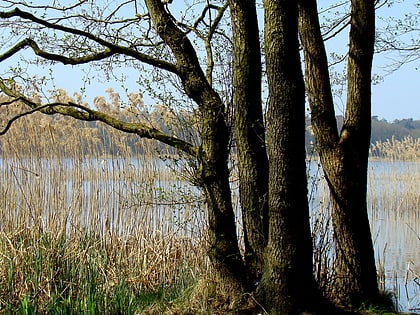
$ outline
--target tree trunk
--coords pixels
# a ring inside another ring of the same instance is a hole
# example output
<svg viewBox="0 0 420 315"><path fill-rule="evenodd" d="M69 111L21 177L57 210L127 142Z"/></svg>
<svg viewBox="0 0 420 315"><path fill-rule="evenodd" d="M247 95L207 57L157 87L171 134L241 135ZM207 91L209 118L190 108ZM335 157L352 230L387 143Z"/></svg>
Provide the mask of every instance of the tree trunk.
<svg viewBox="0 0 420 315"><path fill-rule="evenodd" d="M230 0L231 19L233 28L234 60L233 98L234 110L234 127L239 175L239 190L244 230L245 248L245 259L250 279L254 284L258 279L263 269L264 252L267 241L268 229L268 213L267 201L268 179L268 161L265 143L265 129L263 119L261 95L261 60L259 36L255 0Z"/></svg>
<svg viewBox="0 0 420 315"><path fill-rule="evenodd" d="M325 155L322 159L323 166L331 192L332 214L332 219L334 231L336 259L334 269L334 279L332 297L336 302L346 305L357 305L377 297L378 291L373 247L368 219L366 198L367 154L365 163L353 157L354 151L351 146L343 146L338 150L337 154Z"/></svg>
<svg viewBox="0 0 420 315"><path fill-rule="evenodd" d="M344 123L340 136L337 129L325 50L321 35L315 1L299 1L300 31L305 60L306 85L311 109L311 119L324 172L329 185L332 203L332 217L336 247L335 277L333 287L333 299L343 304L359 304L377 296L378 290L373 247L367 212L367 176L368 154L370 140L371 106L371 67L373 55L374 33L374 0L353 0L348 63L348 96Z"/></svg>
<svg viewBox="0 0 420 315"><path fill-rule="evenodd" d="M234 214L229 183L228 154L229 133L225 120L225 111L224 104L215 90L211 87L202 70L195 51L187 36L174 23L161 1L151 0L145 0L151 18L158 34L170 48L176 60L176 68L186 94L198 104L202 119L201 145L198 156L199 168L197 176L199 184L204 190L208 212L210 241L209 252L210 259L220 274L228 280L242 286L245 273L243 260L239 250Z"/></svg>
<svg viewBox="0 0 420 315"><path fill-rule="evenodd" d="M272 1L268 0L264 2L265 14L265 52L267 64L267 75L269 90L269 97L267 113L267 141L269 160L269 230L266 263L259 291L272 314L299 314L313 307L316 294L312 265L312 244L310 232L304 143L305 119L304 108L305 104L304 85L299 53L297 14L297 3L290 1Z"/></svg>
<svg viewBox="0 0 420 315"><path fill-rule="evenodd" d="M342 172L336 183L332 185L333 213L332 218L335 232L337 263L336 269L337 275L336 281L337 297L341 299L346 298L349 302L357 305L377 296L378 290L373 246L367 211L367 178L371 125L371 70L374 50L375 30L375 15L374 0L353 0L352 4L350 37L349 42L347 101L345 117L340 139L340 145L342 152L341 166Z"/></svg>

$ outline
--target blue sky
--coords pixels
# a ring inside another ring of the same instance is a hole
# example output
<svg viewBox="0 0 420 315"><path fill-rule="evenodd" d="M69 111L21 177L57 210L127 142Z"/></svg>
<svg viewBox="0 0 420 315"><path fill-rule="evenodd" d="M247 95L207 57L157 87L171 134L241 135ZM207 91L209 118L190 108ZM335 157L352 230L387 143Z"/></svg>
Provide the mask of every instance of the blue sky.
<svg viewBox="0 0 420 315"><path fill-rule="evenodd" d="M376 115L389 121L396 119L409 118L420 120L420 71L416 63L406 65L397 71L385 77L382 83L373 86L372 91L372 115Z"/></svg>
<svg viewBox="0 0 420 315"><path fill-rule="evenodd" d="M387 72L387 67L394 62L397 57L395 53L376 54L374 58L373 69L374 74L384 75L383 80L380 84L374 85L372 89L372 114L388 120L408 118L420 119L420 46L417 52L418 59L410 63L404 65L396 71L388 75L383 74ZM420 23L420 0L398 0L391 8L383 7L377 11L377 28L381 27L382 23L380 17L386 17L403 18L406 13L413 13L417 14L416 22ZM418 42L420 34L419 29L419 25L417 25L417 32L413 34L414 38Z"/></svg>

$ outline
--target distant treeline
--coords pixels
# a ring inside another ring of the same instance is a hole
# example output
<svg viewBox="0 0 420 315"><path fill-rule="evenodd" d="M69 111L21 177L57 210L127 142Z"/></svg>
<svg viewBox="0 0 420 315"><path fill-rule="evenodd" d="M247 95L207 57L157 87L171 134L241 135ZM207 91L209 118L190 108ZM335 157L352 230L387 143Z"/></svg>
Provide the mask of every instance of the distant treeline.
<svg viewBox="0 0 420 315"><path fill-rule="evenodd" d="M378 116L373 116L372 119L371 144L375 144L379 142L385 142L392 139L401 141L408 137L415 139L420 139L420 120L415 120L412 118L403 119L399 120L397 119L392 122L388 122L387 120L383 119L379 120ZM315 141L311 131L310 122L310 118L307 118L307 124L306 141L308 149ZM340 115L336 117L339 130L342 128L343 122L344 117Z"/></svg>
<svg viewBox="0 0 420 315"><path fill-rule="evenodd" d="M372 126L371 143L376 143L378 140L383 142L393 137L399 140L409 136L415 139L420 138L420 120L413 120L412 118L397 120L399 119L394 120L392 123L388 122L384 119L379 120L377 116L372 116Z"/></svg>

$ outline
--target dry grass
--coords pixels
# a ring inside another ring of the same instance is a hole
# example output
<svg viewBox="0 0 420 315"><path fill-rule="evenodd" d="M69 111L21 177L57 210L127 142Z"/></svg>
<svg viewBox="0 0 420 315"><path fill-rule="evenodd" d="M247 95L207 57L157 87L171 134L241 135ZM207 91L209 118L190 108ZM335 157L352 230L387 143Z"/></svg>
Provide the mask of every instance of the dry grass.
<svg viewBox="0 0 420 315"><path fill-rule="evenodd" d="M197 257L192 257L190 252L200 250L188 241L181 242L177 240L163 244L161 240L151 240L143 235L137 235L125 240L116 237L110 238L83 233L66 237L48 232L40 233L27 229L9 233L1 233L0 242L2 255L0 272L1 290L1 309L14 313L24 306L25 300L38 315L46 313L53 309L71 308L72 313L84 313L93 307L96 314L120 312L125 313L132 313L148 306L148 303L166 299L167 294L173 295L175 289L186 289L198 275L201 260L197 262ZM147 246L141 248L141 242L147 242Z"/></svg>
<svg viewBox="0 0 420 315"><path fill-rule="evenodd" d="M415 161L377 161L373 160L370 164L369 174L368 178L369 184L369 201L373 216L379 213L389 213L396 217L407 216L411 217L410 221L416 222L416 218L419 219L419 215L420 196L418 188L420 185L420 163Z"/></svg>
<svg viewBox="0 0 420 315"><path fill-rule="evenodd" d="M420 283L416 277L420 272L420 254L418 250L420 243L420 195L418 187L420 187L420 163L416 161L375 161L370 162L369 179L369 201L372 235L376 250L377 267L379 274L378 278L380 282L381 288L393 293L397 302L407 309L420 307Z"/></svg>
<svg viewBox="0 0 420 315"><path fill-rule="evenodd" d="M108 129L94 128L85 123L73 121L64 125L58 116L48 120L45 116L35 115L17 122L1 140L0 183L0 314L28 313L33 314L55 313L128 314L143 312L175 299L198 281L209 268L205 250L205 212L200 192L180 178L182 169L173 163L168 169L157 156L171 155L149 141L143 140Z"/></svg>
<svg viewBox="0 0 420 315"><path fill-rule="evenodd" d="M0 310L0 314L66 313L113 314L216 314L235 310L247 298L212 275L205 251L205 239L206 219L200 192L181 179L187 169L173 162L168 169L160 157L174 156L172 152L166 151L152 142L100 127L60 117L47 118L41 115L34 115L17 122L5 137L0 137L0 228ZM418 209L420 202L418 191L420 174L417 163L402 163L400 168L395 168L397 158L418 160L418 140L407 139L400 142L394 139L381 146L381 156L394 161L391 168L373 169L369 177L370 185L369 198L373 219L384 220L380 215L386 207L397 221L403 217L416 225L420 221ZM313 195L318 197L311 199L317 276L327 291L330 277L332 238L330 230L328 188L313 174ZM375 237L386 232L385 228L373 225L372 229ZM254 309L264 313L255 303ZM379 152L379 144L372 149Z"/></svg>
<svg viewBox="0 0 420 315"><path fill-rule="evenodd" d="M393 137L384 142L378 141L374 144L371 145L370 152L371 157L397 161L399 160L410 161L420 161L420 138L416 139L410 136L406 136L401 141Z"/></svg>

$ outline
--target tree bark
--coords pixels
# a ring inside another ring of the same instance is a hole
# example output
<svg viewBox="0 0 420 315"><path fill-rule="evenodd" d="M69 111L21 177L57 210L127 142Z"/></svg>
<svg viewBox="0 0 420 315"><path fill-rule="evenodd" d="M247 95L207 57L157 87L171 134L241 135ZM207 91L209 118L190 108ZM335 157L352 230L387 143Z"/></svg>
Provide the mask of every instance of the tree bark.
<svg viewBox="0 0 420 315"><path fill-rule="evenodd" d="M337 129L328 70L328 63L320 30L316 6L316 1L299 1L300 33L305 59L305 73L307 91L311 110L311 119L323 168L330 190L332 205L332 217L334 232L336 253L335 274L332 297L337 303L358 305L377 296L378 292L374 254L367 212L367 172L371 117L371 70L375 29L374 22L374 0L353 0L348 63L348 76L347 103L344 123L340 136Z"/></svg>
<svg viewBox="0 0 420 315"><path fill-rule="evenodd" d="M305 127L305 107L304 85L299 53L297 13L297 3L292 1L272 1L268 0L264 2L265 14L265 50L269 96L267 115L267 143L269 159L269 230L266 263L259 291L272 314L299 314L312 308L316 294L312 265L312 244L310 231L306 173L304 137Z"/></svg>
<svg viewBox="0 0 420 315"><path fill-rule="evenodd" d="M239 175L239 190L244 230L245 248L245 260L251 281L256 283L263 269L264 251L267 243L268 227L268 206L267 201L268 179L268 161L265 143L265 128L263 119L261 93L261 79L262 75L260 46L256 8L255 0L230 0L231 19L233 30L234 56L233 96L234 116L234 127Z"/></svg>
<svg viewBox="0 0 420 315"><path fill-rule="evenodd" d="M204 189L208 211L210 244L209 253L210 259L220 274L228 280L234 282L239 286L243 286L245 273L244 264L239 249L229 183L228 153L229 134L225 119L225 111L224 104L215 90L211 87L202 70L195 51L187 36L175 24L165 9L161 1L153 0L145 0L147 7L155 28L159 35L171 49L176 61L176 68L186 94L197 103L203 119L202 123L201 144L198 155L199 168L197 176L199 184Z"/></svg>
<svg viewBox="0 0 420 315"><path fill-rule="evenodd" d="M336 268L337 274L336 285L338 298L346 298L352 303L356 305L376 297L378 293L374 252L367 210L367 177L371 127L371 70L374 50L375 30L375 15L374 0L353 0L352 5L348 65L347 103L345 117L340 139L340 146L343 151L342 165L344 176L339 177L335 185L336 189L332 190L334 211L332 216L335 233L336 243L337 264Z"/></svg>

